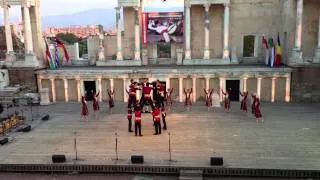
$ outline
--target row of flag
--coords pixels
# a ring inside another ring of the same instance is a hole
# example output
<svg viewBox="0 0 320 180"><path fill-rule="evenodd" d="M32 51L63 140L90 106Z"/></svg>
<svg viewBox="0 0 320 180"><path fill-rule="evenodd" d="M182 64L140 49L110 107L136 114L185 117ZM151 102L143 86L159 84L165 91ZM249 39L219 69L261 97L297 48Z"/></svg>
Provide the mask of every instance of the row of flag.
<svg viewBox="0 0 320 180"><path fill-rule="evenodd" d="M61 47L64 53L64 57L69 63L69 56L66 48L63 42L57 38L54 38L54 41L53 41L55 45L55 53L53 57L52 54L51 54L47 40L45 38L46 48L46 59L47 63L51 69L58 69L60 66L60 61L58 53L58 49Z"/></svg>
<svg viewBox="0 0 320 180"><path fill-rule="evenodd" d="M280 67L280 66L282 62L282 50L279 33L278 34L277 39L277 43L274 43L274 41L273 37L271 37L267 40L264 35L262 38L262 42L265 49L265 54L266 54L265 58L265 62L266 66L275 67Z"/></svg>

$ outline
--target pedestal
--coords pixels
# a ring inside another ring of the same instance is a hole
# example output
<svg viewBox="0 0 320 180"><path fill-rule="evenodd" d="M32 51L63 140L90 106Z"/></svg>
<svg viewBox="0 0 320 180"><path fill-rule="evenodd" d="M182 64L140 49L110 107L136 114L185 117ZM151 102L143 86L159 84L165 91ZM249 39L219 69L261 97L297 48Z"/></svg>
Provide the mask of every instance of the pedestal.
<svg viewBox="0 0 320 180"><path fill-rule="evenodd" d="M143 49L142 52L142 65L148 65L148 50L147 49Z"/></svg>
<svg viewBox="0 0 320 180"><path fill-rule="evenodd" d="M202 58L207 60L210 59L210 50L204 50L204 58Z"/></svg>
<svg viewBox="0 0 320 180"><path fill-rule="evenodd" d="M183 63L183 49L176 49L177 61L177 65L182 65Z"/></svg>
<svg viewBox="0 0 320 180"><path fill-rule="evenodd" d="M239 61L236 55L236 47L234 47L232 48L231 57L231 64L239 64Z"/></svg>
<svg viewBox="0 0 320 180"><path fill-rule="evenodd" d="M13 63L13 67L35 67L39 68L44 66L43 63L40 63L36 56L32 54L26 54L25 56L25 60L23 61L14 61Z"/></svg>
<svg viewBox="0 0 320 180"><path fill-rule="evenodd" d="M16 61L16 56L14 52L9 52L11 53L7 53L6 56L5 65L8 66L12 66L14 61Z"/></svg>
<svg viewBox="0 0 320 180"><path fill-rule="evenodd" d="M291 51L291 55L289 59L288 65L296 65L303 64L302 52L301 49L295 48Z"/></svg>
<svg viewBox="0 0 320 180"><path fill-rule="evenodd" d="M313 63L320 63L320 48L319 46L316 50L314 60L313 58Z"/></svg>
<svg viewBox="0 0 320 180"><path fill-rule="evenodd" d="M49 98L49 90L48 88L44 88L39 90L40 98L40 105L47 105L51 104Z"/></svg>

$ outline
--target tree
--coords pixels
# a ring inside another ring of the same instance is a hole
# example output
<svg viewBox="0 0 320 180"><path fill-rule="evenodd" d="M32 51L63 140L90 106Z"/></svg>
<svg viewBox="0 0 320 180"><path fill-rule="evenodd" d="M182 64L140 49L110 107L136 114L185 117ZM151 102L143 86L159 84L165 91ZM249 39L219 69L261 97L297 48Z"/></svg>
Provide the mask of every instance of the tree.
<svg viewBox="0 0 320 180"><path fill-rule="evenodd" d="M73 34L72 33L68 33L64 34L65 33L60 33L56 35L56 37L69 44L73 44L79 41L79 38Z"/></svg>

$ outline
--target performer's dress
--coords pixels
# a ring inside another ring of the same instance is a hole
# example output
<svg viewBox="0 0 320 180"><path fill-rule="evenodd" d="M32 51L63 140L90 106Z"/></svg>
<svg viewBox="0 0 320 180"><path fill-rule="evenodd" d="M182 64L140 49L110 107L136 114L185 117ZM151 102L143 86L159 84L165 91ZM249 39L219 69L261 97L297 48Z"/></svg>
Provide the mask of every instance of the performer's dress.
<svg viewBox="0 0 320 180"><path fill-rule="evenodd" d="M241 104L241 110L243 111L247 111L247 96L246 96L242 99Z"/></svg>
<svg viewBox="0 0 320 180"><path fill-rule="evenodd" d="M254 113L256 118L261 118L262 116L260 108L260 101L258 98L256 101L255 99L254 108Z"/></svg>
<svg viewBox="0 0 320 180"><path fill-rule="evenodd" d="M228 96L226 96L224 102L224 108L226 109L230 109L231 107L230 100Z"/></svg>
<svg viewBox="0 0 320 180"><path fill-rule="evenodd" d="M185 106L191 106L192 104L190 96L189 98L186 98L185 101Z"/></svg>
<svg viewBox="0 0 320 180"><path fill-rule="evenodd" d="M88 114L88 108L86 102L82 101L82 108L81 115L83 116L87 116Z"/></svg>
<svg viewBox="0 0 320 180"><path fill-rule="evenodd" d="M215 93L213 93L212 98L212 107L221 107L220 101L220 97L219 94Z"/></svg>
<svg viewBox="0 0 320 180"><path fill-rule="evenodd" d="M110 98L109 101L109 107L112 108L114 107L114 102L113 98Z"/></svg>
<svg viewBox="0 0 320 180"><path fill-rule="evenodd" d="M98 97L94 97L93 102L93 109L94 111L98 111L99 109L99 104L97 98Z"/></svg>

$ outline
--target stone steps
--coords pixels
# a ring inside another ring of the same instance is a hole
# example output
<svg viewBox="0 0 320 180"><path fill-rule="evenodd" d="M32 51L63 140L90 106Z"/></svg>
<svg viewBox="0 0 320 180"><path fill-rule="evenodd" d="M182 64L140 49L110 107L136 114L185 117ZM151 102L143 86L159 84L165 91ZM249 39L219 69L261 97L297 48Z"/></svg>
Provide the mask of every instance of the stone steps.
<svg viewBox="0 0 320 180"><path fill-rule="evenodd" d="M199 170L181 170L180 173L179 180L203 180L203 171Z"/></svg>

